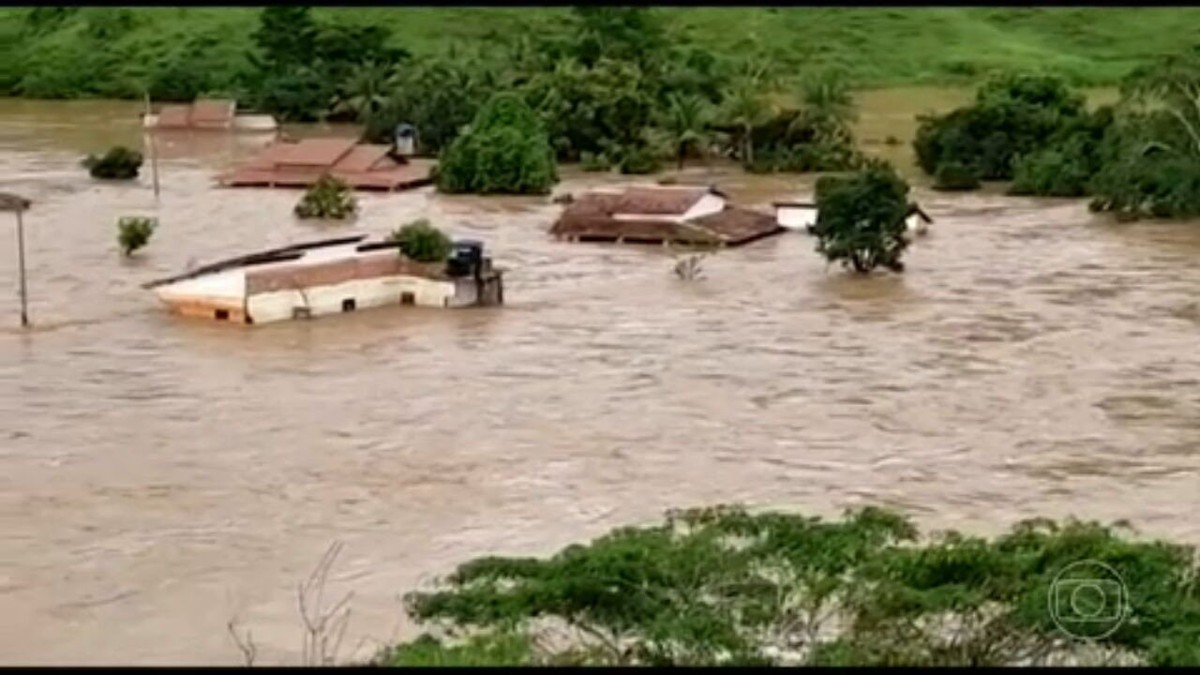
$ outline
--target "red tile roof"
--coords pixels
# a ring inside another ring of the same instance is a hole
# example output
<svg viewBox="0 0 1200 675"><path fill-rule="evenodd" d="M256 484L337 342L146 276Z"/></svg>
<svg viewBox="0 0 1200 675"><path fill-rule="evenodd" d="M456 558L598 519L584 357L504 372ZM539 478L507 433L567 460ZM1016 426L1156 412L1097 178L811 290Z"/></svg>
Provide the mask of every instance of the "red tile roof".
<svg viewBox="0 0 1200 675"><path fill-rule="evenodd" d="M236 102L232 100L198 99L191 105L190 118L191 126L202 127L208 127L227 128L232 126L236 110Z"/></svg>
<svg viewBox="0 0 1200 675"><path fill-rule="evenodd" d="M422 186L431 183L430 175L435 162L422 159L411 159L402 164L388 155L389 147L384 145L357 144L353 139L325 138L275 143L221 178L224 184L234 186L307 186L316 182L322 175L329 174L346 182L353 188L391 190Z"/></svg>

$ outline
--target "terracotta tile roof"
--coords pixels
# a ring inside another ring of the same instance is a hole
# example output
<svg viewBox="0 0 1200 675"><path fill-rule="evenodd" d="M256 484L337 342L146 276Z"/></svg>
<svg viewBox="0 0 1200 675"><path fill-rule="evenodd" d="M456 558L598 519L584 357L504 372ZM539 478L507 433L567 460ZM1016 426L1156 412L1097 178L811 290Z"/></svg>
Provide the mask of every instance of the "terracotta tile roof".
<svg viewBox="0 0 1200 675"><path fill-rule="evenodd" d="M713 193L710 188L700 187L662 187L637 186L627 188L620 192L592 192L584 195L576 202L581 210L595 210L610 214L683 215L706 195Z"/></svg>
<svg viewBox="0 0 1200 675"><path fill-rule="evenodd" d="M232 126L236 108L236 102L232 100L206 99L197 99L191 106L189 119L192 126L203 127L213 127L226 128Z"/></svg>
<svg viewBox="0 0 1200 675"><path fill-rule="evenodd" d="M712 232L723 241L730 244L747 243L759 238L780 232L782 228L772 216L748 209L737 207L727 207L723 211L691 220L688 224L697 226Z"/></svg>
<svg viewBox="0 0 1200 675"><path fill-rule="evenodd" d="M167 105L162 107L158 115L157 127L162 128L185 128L190 126L190 118L191 108L187 105Z"/></svg>
<svg viewBox="0 0 1200 675"><path fill-rule="evenodd" d="M354 139L346 138L319 138L317 139L305 139L297 143L281 144L289 146L286 152L274 156L275 164L310 167L319 167L330 168L352 150L357 143Z"/></svg>
<svg viewBox="0 0 1200 675"><path fill-rule="evenodd" d="M350 152L340 159L333 168L338 171L353 172L366 172L376 168L392 168L396 163L387 157L391 146L383 145L360 144L353 147ZM388 159L389 165L379 166L384 159Z"/></svg>

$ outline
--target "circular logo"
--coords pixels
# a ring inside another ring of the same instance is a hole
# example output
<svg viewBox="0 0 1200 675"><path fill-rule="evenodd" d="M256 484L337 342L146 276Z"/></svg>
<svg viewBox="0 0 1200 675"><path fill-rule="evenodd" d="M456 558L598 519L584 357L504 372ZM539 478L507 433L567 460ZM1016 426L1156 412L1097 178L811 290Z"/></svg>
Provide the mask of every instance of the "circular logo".
<svg viewBox="0 0 1200 675"><path fill-rule="evenodd" d="M1049 588L1049 609L1052 617L1058 627L1069 636L1085 640L1097 640L1105 638L1117 630L1129 614L1128 592L1123 580L1115 569L1104 563L1092 560L1086 560L1069 564L1056 575Z"/></svg>

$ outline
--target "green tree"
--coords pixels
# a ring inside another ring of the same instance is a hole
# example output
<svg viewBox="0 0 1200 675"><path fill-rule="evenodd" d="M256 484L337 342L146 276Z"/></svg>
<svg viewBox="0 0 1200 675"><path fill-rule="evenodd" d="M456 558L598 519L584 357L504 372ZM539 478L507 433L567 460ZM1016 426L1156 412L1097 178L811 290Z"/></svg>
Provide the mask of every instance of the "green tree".
<svg viewBox="0 0 1200 675"><path fill-rule="evenodd" d="M831 262L837 261L859 273L867 274L880 265L896 272L904 271L901 257L908 246L904 234L911 205L907 198L909 187L886 161L870 161L865 169L849 177L824 176L817 184L816 199L818 214L814 232L818 240L817 250Z"/></svg>
<svg viewBox="0 0 1200 675"><path fill-rule="evenodd" d="M315 53L315 43L318 27L311 15L311 8L306 6L272 6L262 9L259 18L259 24L251 37L258 50L258 55L254 60L262 71L281 71L300 66L310 65Z"/></svg>
<svg viewBox="0 0 1200 675"><path fill-rule="evenodd" d="M726 96L724 112L727 120L739 129L740 156L744 165L752 165L754 161L754 145L752 135L755 127L765 121L770 113L762 92L752 80L738 85Z"/></svg>
<svg viewBox="0 0 1200 675"><path fill-rule="evenodd" d="M516 93L501 93L493 96L480 110L467 130L459 136L442 152L437 173L438 190L450 193L509 194L547 194L557 181L554 154L547 136L535 114Z"/></svg>
<svg viewBox="0 0 1200 675"><path fill-rule="evenodd" d="M405 595L406 611L432 633L383 652L378 662L399 665L541 665L559 663L595 665L915 665L928 666L1096 664L1111 659L1164 666L1200 664L1200 569L1193 549L1164 542L1135 541L1093 522L1030 520L991 540L952 532L924 538L906 517L869 506L832 521L773 511L752 513L738 506L670 511L662 524L619 528L586 544L572 545L547 558L484 557L464 563L434 589ZM1059 584L1072 563L1094 560L1118 571L1121 594L1106 594L1117 622L1092 631L1090 642L1064 639L1062 618L1048 600L1071 588ZM551 648L538 638L541 625L561 626ZM1122 598L1136 601L1132 617Z"/></svg>
<svg viewBox="0 0 1200 675"><path fill-rule="evenodd" d="M387 93L399 86L399 79L393 65L368 61L355 66L348 79L336 95L331 107L332 112L336 114L350 114L357 122L362 122L374 115L378 115L387 103Z"/></svg>
<svg viewBox="0 0 1200 675"><path fill-rule="evenodd" d="M707 103L698 96L672 94L669 98L669 104L660 126L665 133L670 144L675 150L678 169L682 170L689 151L704 154L709 140L708 129L710 110Z"/></svg>
<svg viewBox="0 0 1200 675"><path fill-rule="evenodd" d="M117 238L119 246L123 254L128 257L148 243L157 225L157 220L152 218L138 217L121 217L117 224L118 234Z"/></svg>
<svg viewBox="0 0 1200 675"><path fill-rule="evenodd" d="M112 180L130 180L138 177L140 168L144 161L142 154L123 146L115 146L99 157L90 154L82 161L82 165L89 170L90 175L94 178Z"/></svg>

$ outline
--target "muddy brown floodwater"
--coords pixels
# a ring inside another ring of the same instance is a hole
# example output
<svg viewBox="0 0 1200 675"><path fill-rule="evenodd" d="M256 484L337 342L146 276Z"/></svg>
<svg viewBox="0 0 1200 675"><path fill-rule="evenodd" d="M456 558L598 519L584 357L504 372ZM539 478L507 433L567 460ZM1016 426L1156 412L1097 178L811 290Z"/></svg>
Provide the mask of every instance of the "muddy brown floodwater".
<svg viewBox="0 0 1200 675"><path fill-rule="evenodd" d="M1010 199L990 193L948 197L918 186L916 195L937 222L910 253L908 273L862 280L825 268L807 235L790 234L719 254L705 263L706 279L689 284L674 278L661 249L556 243L544 233L558 210L543 199L444 198L428 192L363 197L363 214L351 229L379 234L422 215L456 234L482 237L509 272L506 308L455 312L398 309L251 328L181 320L168 315L138 284L196 261L334 232L292 220L296 192L214 188L212 174L256 142L219 135L164 138L161 204L154 205L148 171L133 185L101 185L78 167L79 156L117 142L140 144L135 104L0 101L0 188L35 200L26 218L33 331L18 330L15 235L4 213L0 269L0 662L8 664L238 664L225 624L232 618L254 634L262 663L297 662L302 641L294 589L335 539L346 544L328 593L356 592L344 657L408 632L397 596L462 561L483 554L544 554L622 524L655 519L666 508L738 501L834 515L846 507L874 502L903 509L927 528L955 527L991 534L1026 516L1127 519L1142 533L1200 544L1200 223L1116 225L1092 216L1081 201ZM964 92L905 90L868 95L861 128L866 146L898 157L907 150L878 143L889 133L908 143L914 113L965 99ZM811 178L757 178L713 170L735 199L756 204L811 194ZM123 262L113 238L117 215L156 213L162 224L143 256ZM576 189L597 178L568 175L562 189Z"/></svg>

